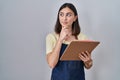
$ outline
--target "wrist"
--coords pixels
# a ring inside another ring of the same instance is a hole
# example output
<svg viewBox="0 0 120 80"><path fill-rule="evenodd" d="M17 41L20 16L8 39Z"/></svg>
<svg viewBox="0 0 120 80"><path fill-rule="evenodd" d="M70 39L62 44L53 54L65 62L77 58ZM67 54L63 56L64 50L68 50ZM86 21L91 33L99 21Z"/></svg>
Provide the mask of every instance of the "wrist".
<svg viewBox="0 0 120 80"><path fill-rule="evenodd" d="M92 61L92 59L88 59L90 60L83 62L86 64L93 62Z"/></svg>
<svg viewBox="0 0 120 80"><path fill-rule="evenodd" d="M59 38L58 41L58 43L62 43L64 41Z"/></svg>
<svg viewBox="0 0 120 80"><path fill-rule="evenodd" d="M87 69L91 68L93 64L93 60L91 59L85 62L84 63L84 64Z"/></svg>

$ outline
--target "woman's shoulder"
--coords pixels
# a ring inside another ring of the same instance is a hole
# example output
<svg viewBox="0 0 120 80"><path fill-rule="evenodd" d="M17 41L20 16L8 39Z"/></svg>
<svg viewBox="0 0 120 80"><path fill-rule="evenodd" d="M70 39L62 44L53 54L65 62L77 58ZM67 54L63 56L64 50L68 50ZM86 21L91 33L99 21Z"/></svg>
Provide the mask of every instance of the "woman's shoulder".
<svg viewBox="0 0 120 80"><path fill-rule="evenodd" d="M78 36L78 40L87 40L88 38L84 33L80 33Z"/></svg>
<svg viewBox="0 0 120 80"><path fill-rule="evenodd" d="M57 40L58 36L55 32L50 32L52 33L48 33L46 38L49 39Z"/></svg>

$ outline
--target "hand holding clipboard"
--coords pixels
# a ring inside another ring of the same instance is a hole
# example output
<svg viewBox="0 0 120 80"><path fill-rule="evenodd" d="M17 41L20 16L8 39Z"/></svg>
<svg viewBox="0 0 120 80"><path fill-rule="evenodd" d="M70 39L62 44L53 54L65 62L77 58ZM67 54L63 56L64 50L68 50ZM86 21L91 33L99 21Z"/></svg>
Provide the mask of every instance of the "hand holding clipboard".
<svg viewBox="0 0 120 80"><path fill-rule="evenodd" d="M64 60L62 61L67 60L80 60L79 56L78 58L79 53L87 51L90 53L95 49L100 42L98 41L82 41L76 40L78 41L72 41L67 47L63 54L60 58L60 60Z"/></svg>

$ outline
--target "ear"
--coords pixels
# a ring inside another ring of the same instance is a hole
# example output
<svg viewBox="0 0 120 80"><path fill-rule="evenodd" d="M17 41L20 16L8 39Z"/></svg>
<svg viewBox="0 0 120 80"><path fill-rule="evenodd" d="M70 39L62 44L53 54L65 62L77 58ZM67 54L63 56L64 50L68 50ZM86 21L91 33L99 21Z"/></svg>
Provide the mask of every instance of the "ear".
<svg viewBox="0 0 120 80"><path fill-rule="evenodd" d="M78 17L79 16L75 16L74 19L74 23Z"/></svg>

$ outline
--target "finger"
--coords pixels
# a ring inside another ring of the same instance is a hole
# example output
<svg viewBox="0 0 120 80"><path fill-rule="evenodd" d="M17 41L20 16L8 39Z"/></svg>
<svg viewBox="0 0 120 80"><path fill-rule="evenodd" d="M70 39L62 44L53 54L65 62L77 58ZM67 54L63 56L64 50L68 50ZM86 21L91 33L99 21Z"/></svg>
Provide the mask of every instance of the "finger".
<svg viewBox="0 0 120 80"><path fill-rule="evenodd" d="M85 52L80 53L86 58L88 57Z"/></svg>
<svg viewBox="0 0 120 80"><path fill-rule="evenodd" d="M81 60L85 62L86 61L90 59L90 56L85 55L88 53L82 52L79 54Z"/></svg>
<svg viewBox="0 0 120 80"><path fill-rule="evenodd" d="M79 57L83 62L85 59L86 59L80 52Z"/></svg>
<svg viewBox="0 0 120 80"><path fill-rule="evenodd" d="M88 57L90 57L92 55L87 51L85 51Z"/></svg>
<svg viewBox="0 0 120 80"><path fill-rule="evenodd" d="M63 25L62 29L68 29L68 27L64 26Z"/></svg>
<svg viewBox="0 0 120 80"><path fill-rule="evenodd" d="M88 52L85 51L84 54L85 57L88 57L89 56Z"/></svg>
<svg viewBox="0 0 120 80"><path fill-rule="evenodd" d="M66 28L63 26L62 29L63 30Z"/></svg>

